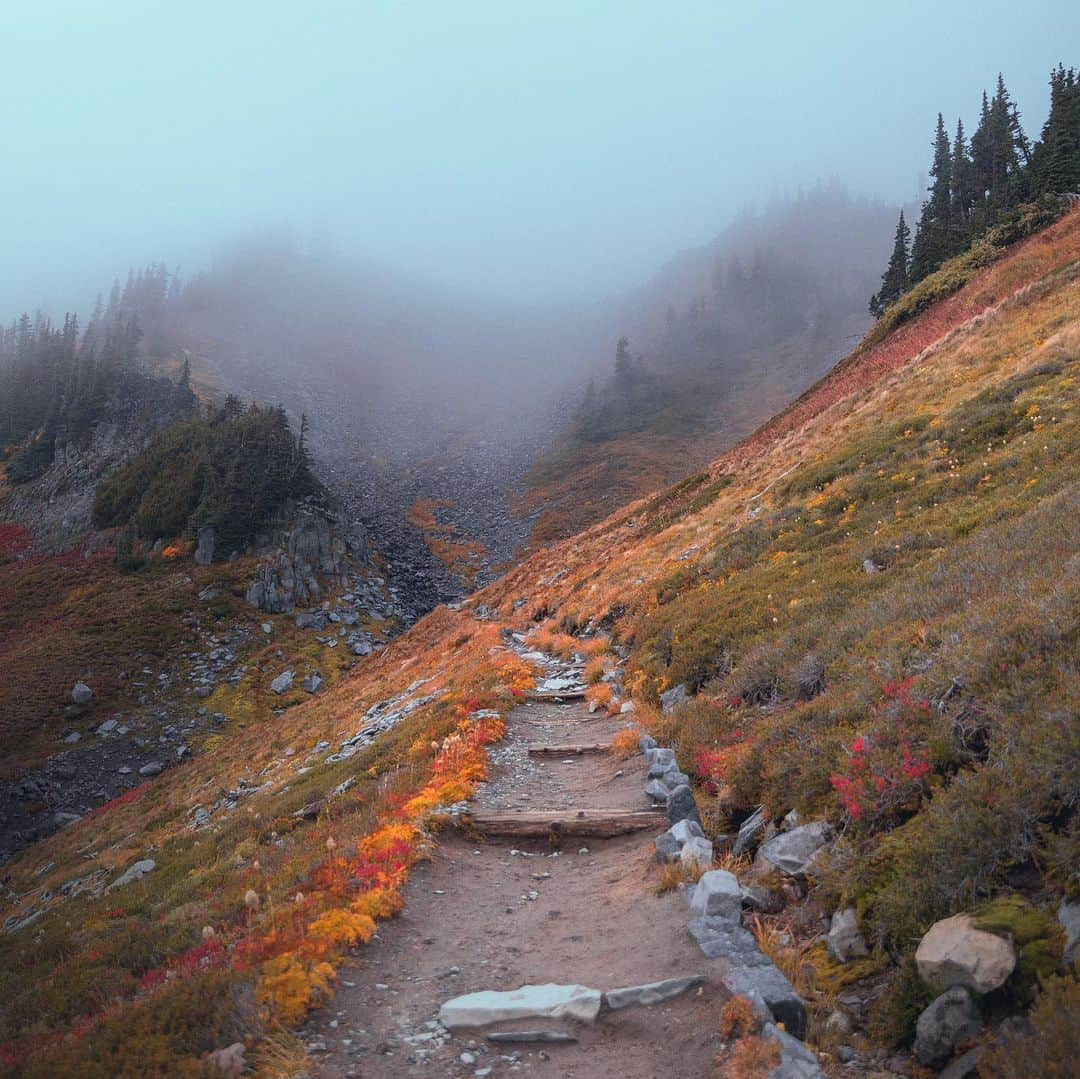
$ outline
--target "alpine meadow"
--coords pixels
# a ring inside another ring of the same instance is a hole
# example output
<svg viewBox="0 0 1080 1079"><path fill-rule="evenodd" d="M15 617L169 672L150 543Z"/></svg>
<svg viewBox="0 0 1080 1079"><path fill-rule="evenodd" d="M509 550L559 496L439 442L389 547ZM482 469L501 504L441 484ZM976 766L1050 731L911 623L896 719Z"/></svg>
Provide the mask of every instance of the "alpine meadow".
<svg viewBox="0 0 1080 1079"><path fill-rule="evenodd" d="M18 1079L510 1079L889 1079L1069 1079L1080 1060L1080 76L1080 10L1061 1L873 10L842 0L817 5L434 3L156 5L13 0L0 15L0 84L8 90L0 330L0 1074Z"/></svg>

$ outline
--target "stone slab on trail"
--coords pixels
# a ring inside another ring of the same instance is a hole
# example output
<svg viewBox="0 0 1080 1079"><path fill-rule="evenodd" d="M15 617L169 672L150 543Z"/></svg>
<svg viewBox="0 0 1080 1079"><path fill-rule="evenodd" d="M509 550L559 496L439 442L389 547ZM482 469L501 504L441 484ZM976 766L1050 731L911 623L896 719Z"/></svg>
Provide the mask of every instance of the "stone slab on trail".
<svg viewBox="0 0 1080 1079"><path fill-rule="evenodd" d="M540 985L526 985L511 991L481 991L453 998L442 1005L439 1012L439 1021L449 1030L485 1026L504 1021L519 1021L549 1018L554 1019L570 1019L593 1023L599 1014L603 998L599 991L580 985L564 985L548 983Z"/></svg>

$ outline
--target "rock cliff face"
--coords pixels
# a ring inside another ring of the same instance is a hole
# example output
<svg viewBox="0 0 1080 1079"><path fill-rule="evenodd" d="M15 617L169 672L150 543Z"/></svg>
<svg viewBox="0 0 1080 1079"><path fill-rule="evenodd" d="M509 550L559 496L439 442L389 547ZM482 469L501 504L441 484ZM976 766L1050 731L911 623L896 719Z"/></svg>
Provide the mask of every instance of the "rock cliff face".
<svg viewBox="0 0 1080 1079"><path fill-rule="evenodd" d="M97 485L101 478L121 465L144 445L152 429L139 424L107 422L97 425L82 447L73 442L57 446L52 464L38 479L11 488L0 506L0 517L15 521L31 532L36 547L51 550L61 550L79 541L91 528L91 509Z"/></svg>
<svg viewBox="0 0 1080 1079"><path fill-rule="evenodd" d="M112 392L91 429L79 436L63 429L57 434L52 463L39 477L26 483L12 486L0 500L0 519L18 523L32 534L35 548L41 551L60 551L84 541L92 528L91 509L98 483L145 446L155 430L187 414L185 407L178 401L174 384L166 379L132 377Z"/></svg>
<svg viewBox="0 0 1080 1079"><path fill-rule="evenodd" d="M300 509L294 527L277 531L259 539L256 550L264 554L247 594L248 603L268 613L290 613L298 607L311 607L321 602L324 588L347 588L349 565L366 561L369 553L366 536L360 526L345 524L339 516L313 506Z"/></svg>

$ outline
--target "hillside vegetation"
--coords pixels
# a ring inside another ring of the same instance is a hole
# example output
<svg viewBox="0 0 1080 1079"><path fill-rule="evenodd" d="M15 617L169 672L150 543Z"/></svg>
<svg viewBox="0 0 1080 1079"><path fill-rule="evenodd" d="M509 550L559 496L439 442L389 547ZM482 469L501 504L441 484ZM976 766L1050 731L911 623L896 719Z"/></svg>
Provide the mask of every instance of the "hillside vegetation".
<svg viewBox="0 0 1080 1079"><path fill-rule="evenodd" d="M244 725L207 752L15 858L5 868L10 929L0 940L5 1065L20 1076L204 1075L204 1053L245 1035L258 1039L267 1075L297 1051L286 1029L333 992L334 965L398 910L405 875L430 842L442 808L465 797L486 771L484 748L533 676L500 638L502 629L602 630L631 650L626 680L644 723L676 749L714 832L728 831L761 802L774 820L791 810L829 818L841 835L813 882L812 897L854 903L885 987L876 1006L875 1037L888 1044L908 1038L920 998L906 971L915 939L936 917L1016 891L1044 911L1078 890L1080 755L1078 662L1080 458L1076 389L1080 362L1080 213L1073 212L980 271L956 293L855 354L776 419L699 474L528 560L456 611L440 608L324 695ZM810 1002L830 1000L835 971L793 927L788 941ZM397 723L350 755L338 750L368 722L364 715L395 714ZM157 868L111 893L100 886L148 856ZM684 683L692 698L669 716L655 708L659 692ZM191 824L199 806L214 810L202 827Z"/></svg>
<svg viewBox="0 0 1080 1079"><path fill-rule="evenodd" d="M580 531L625 502L681 478L754 429L819 378L865 329L866 291L876 272L870 271L866 252L883 240L882 207L851 199L833 184L800 194L797 199L736 223L701 252L690 252L642 292L625 316L632 335L644 334L644 355L635 356L626 337L619 341L611 376L590 384L576 413L528 476L524 509L541 512L532 539L542 543ZM887 267L868 307L878 321L867 341L872 343L964 285L1010 245L1051 223L1061 211L1060 195L1080 189L1080 77L1060 65L1050 73L1050 109L1038 139L1032 143L1001 75L992 95L983 94L980 115L969 139L960 119L951 140L939 113L933 139L929 189L912 236L901 210Z"/></svg>
<svg viewBox="0 0 1080 1079"><path fill-rule="evenodd" d="M677 258L639 291L622 316L627 335L614 347L614 366L589 383L578 409L528 475L523 510L541 512L532 539L543 543L580 531L630 500L680 479L753 430L824 373L866 329L865 293L874 276L878 250L887 235L888 212L882 205L854 198L836 184L810 190L757 214L745 214L708 245Z"/></svg>
<svg viewBox="0 0 1080 1079"><path fill-rule="evenodd" d="M311 472L303 431L295 437L283 408L241 408L239 400L229 397L221 408L212 408L207 415L172 424L154 436L146 447L98 486L94 499L93 519L97 528L131 526L142 541L175 538L205 525L215 528L216 550L223 555L242 550L288 502L319 493L322 488Z"/></svg>

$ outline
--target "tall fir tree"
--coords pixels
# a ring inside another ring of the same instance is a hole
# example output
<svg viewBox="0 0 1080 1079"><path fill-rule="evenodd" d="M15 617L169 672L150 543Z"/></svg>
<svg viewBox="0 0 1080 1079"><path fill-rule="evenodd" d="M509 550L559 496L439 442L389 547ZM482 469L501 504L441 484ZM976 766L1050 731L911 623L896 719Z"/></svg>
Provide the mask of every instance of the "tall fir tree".
<svg viewBox="0 0 1080 1079"><path fill-rule="evenodd" d="M952 147L951 162L951 195L950 222L953 230L963 230L959 235L961 240L966 240L966 235L975 198L974 175L974 163L969 155L966 137L962 119L958 119Z"/></svg>
<svg viewBox="0 0 1080 1079"><path fill-rule="evenodd" d="M903 210L901 209L894 238L894 247L886 270L882 277L881 289L870 299L870 311L876 317L880 317L888 307L909 288L909 248L910 230L905 221Z"/></svg>
<svg viewBox="0 0 1080 1079"><path fill-rule="evenodd" d="M932 180L929 190L929 198L924 202L912 249L910 277L913 284L934 271L951 254L954 243L950 236L951 178L952 157L950 144L941 112L939 113L933 143L934 154L930 172Z"/></svg>
<svg viewBox="0 0 1080 1079"><path fill-rule="evenodd" d="M1080 192L1080 77L1074 69L1066 69L1060 63L1050 76L1050 109L1039 140L1032 152L1031 173L1032 194L1052 193L1057 194Z"/></svg>

